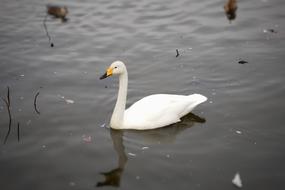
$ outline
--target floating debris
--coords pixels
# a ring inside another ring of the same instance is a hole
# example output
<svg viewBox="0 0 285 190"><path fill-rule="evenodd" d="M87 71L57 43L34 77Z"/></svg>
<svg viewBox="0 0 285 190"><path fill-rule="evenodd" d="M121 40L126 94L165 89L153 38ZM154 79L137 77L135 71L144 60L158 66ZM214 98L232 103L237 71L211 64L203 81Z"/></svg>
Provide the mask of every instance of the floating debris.
<svg viewBox="0 0 285 190"><path fill-rule="evenodd" d="M11 131L12 118L11 114L10 101L10 90L8 85L7 90L7 99L2 98L2 99L5 103L7 108L9 119L8 130L4 140L4 144L6 144L7 141Z"/></svg>
<svg viewBox="0 0 285 190"><path fill-rule="evenodd" d="M150 147L145 147L147 146L143 147L142 146L142 150L150 149L148 148Z"/></svg>
<svg viewBox="0 0 285 190"><path fill-rule="evenodd" d="M39 113L40 115L40 112L37 107L37 99L39 95L40 92L38 91L35 96L34 99L34 109L38 115Z"/></svg>
<svg viewBox="0 0 285 190"><path fill-rule="evenodd" d="M237 130L236 133L238 134L242 134L242 131Z"/></svg>
<svg viewBox="0 0 285 190"><path fill-rule="evenodd" d="M244 64L249 63L247 61L243 60L239 60L238 63L240 64Z"/></svg>
<svg viewBox="0 0 285 190"><path fill-rule="evenodd" d="M224 10L227 17L230 22L236 18L237 2L236 0L228 0L225 4L224 6Z"/></svg>
<svg viewBox="0 0 285 190"><path fill-rule="evenodd" d="M47 14L44 18L43 23L46 34L46 36L47 36L51 47L54 47L54 45L51 39L51 36L49 34L46 23L47 17L48 16Z"/></svg>
<svg viewBox="0 0 285 190"><path fill-rule="evenodd" d="M46 35L47 36L51 47L54 47L54 45L51 41L51 38L47 29L46 20L48 15L47 14L44 18L43 23L45 29Z"/></svg>
<svg viewBox="0 0 285 190"><path fill-rule="evenodd" d="M137 154L131 153L129 151L128 155L135 157L136 155Z"/></svg>
<svg viewBox="0 0 285 190"><path fill-rule="evenodd" d="M91 143L92 141L92 137L88 135L82 135L82 138L83 142L87 143Z"/></svg>
<svg viewBox="0 0 285 190"><path fill-rule="evenodd" d="M104 124L100 125L101 128L105 128L106 126L105 122Z"/></svg>
<svg viewBox="0 0 285 190"><path fill-rule="evenodd" d="M74 104L75 101L70 99L65 99L65 102L68 104Z"/></svg>
<svg viewBox="0 0 285 190"><path fill-rule="evenodd" d="M180 55L178 49L176 49L176 57L178 57Z"/></svg>
<svg viewBox="0 0 285 190"><path fill-rule="evenodd" d="M17 132L18 142L20 142L20 123L18 121L17 126Z"/></svg>
<svg viewBox="0 0 285 190"><path fill-rule="evenodd" d="M232 182L236 187L241 188L242 188L242 182L240 176L240 174L238 173L236 173L232 181Z"/></svg>
<svg viewBox="0 0 285 190"><path fill-rule="evenodd" d="M263 32L266 33L276 33L278 32L274 29L264 29Z"/></svg>
<svg viewBox="0 0 285 190"><path fill-rule="evenodd" d="M63 96L59 94L57 96L62 99L68 104L73 104L76 102L74 100L70 99L66 99L65 96Z"/></svg>

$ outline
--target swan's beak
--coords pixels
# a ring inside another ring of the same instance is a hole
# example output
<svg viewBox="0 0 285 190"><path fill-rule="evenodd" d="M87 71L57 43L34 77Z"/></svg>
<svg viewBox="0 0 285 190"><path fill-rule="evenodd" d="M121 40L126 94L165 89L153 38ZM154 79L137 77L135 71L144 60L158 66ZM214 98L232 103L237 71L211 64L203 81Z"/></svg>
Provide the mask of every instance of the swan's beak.
<svg viewBox="0 0 285 190"><path fill-rule="evenodd" d="M101 80L110 76L113 74L113 69L112 68L108 68L106 72L105 71L105 75L104 73L100 78L100 80Z"/></svg>

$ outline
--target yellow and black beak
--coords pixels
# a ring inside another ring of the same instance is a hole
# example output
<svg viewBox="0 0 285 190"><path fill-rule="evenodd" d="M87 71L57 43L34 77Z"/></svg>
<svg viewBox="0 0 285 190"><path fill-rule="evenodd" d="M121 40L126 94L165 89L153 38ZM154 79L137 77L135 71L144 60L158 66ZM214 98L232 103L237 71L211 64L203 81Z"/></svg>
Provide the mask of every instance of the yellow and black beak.
<svg viewBox="0 0 285 190"><path fill-rule="evenodd" d="M101 80L110 76L113 74L113 69L112 68L108 68L106 72L105 71L105 75L104 73L100 78L100 80Z"/></svg>

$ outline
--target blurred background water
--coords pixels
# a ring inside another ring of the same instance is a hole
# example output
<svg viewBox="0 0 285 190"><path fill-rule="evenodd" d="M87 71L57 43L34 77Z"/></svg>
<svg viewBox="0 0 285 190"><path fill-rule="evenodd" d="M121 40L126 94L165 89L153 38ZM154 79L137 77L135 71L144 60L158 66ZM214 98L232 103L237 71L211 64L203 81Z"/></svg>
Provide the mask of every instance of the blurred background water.
<svg viewBox="0 0 285 190"><path fill-rule="evenodd" d="M285 0L241 0L237 2L236 19L228 21L223 8L225 1L219 0L208 1L204 0L157 0L141 1L121 0L47 1L25 0L17 1L1 0L0 13L0 94L2 98L7 99L7 85L10 90L11 131L4 144L9 126L7 107L4 101L0 101L0 189L6 190L25 189L39 189L43 190L58 189L95 189L103 186L107 188L136 189L235 189L231 181L238 171L243 183L243 189L284 189L285 169L284 163L285 155L284 151L285 135L284 125L285 87L284 82L285 12ZM118 79L112 78L100 82L99 78L104 72L108 65L115 60L122 60L127 64L129 75L128 106L145 96L154 93L166 93L185 94L200 93L210 98L207 102L199 106L181 123L162 129L147 131L113 131L107 127L117 95ZM50 47L43 22L46 15L46 4L66 5L69 11L66 23L48 16L45 23L54 46ZM34 106L35 96L39 92L35 104L40 113L36 113ZM176 48L180 55L176 58ZM239 64L240 60L248 63Z"/></svg>

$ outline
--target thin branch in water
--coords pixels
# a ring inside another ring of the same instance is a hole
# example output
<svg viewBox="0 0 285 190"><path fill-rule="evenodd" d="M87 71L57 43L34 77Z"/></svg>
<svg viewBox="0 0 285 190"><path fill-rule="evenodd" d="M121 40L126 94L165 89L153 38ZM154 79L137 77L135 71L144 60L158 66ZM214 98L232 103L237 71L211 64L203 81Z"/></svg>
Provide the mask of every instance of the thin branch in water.
<svg viewBox="0 0 285 190"><path fill-rule="evenodd" d="M180 55L178 49L176 49L176 57L178 57Z"/></svg>
<svg viewBox="0 0 285 190"><path fill-rule="evenodd" d="M8 85L7 87L7 97L9 108L10 106L10 90Z"/></svg>
<svg viewBox="0 0 285 190"><path fill-rule="evenodd" d="M54 45L51 41L51 38L48 32L46 22L48 15L47 13L45 17L44 18L43 23L45 30L47 38L48 36L49 42L51 47L54 47Z"/></svg>
<svg viewBox="0 0 285 190"><path fill-rule="evenodd" d="M8 86L7 99L7 100L3 98L2 99L5 103L7 108L9 119L9 121L8 130L4 140L4 144L6 144L7 141L11 131L12 117L11 118L10 103L10 93L9 88Z"/></svg>
<svg viewBox="0 0 285 190"><path fill-rule="evenodd" d="M18 142L20 142L20 123L18 121L17 126L17 132Z"/></svg>
<svg viewBox="0 0 285 190"><path fill-rule="evenodd" d="M38 91L35 96L34 101L34 108L37 114L40 114L40 112L37 107L37 99L39 95L40 92Z"/></svg>

